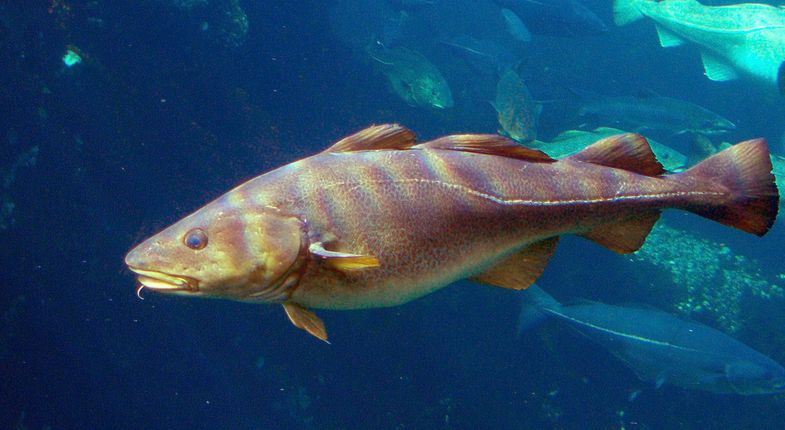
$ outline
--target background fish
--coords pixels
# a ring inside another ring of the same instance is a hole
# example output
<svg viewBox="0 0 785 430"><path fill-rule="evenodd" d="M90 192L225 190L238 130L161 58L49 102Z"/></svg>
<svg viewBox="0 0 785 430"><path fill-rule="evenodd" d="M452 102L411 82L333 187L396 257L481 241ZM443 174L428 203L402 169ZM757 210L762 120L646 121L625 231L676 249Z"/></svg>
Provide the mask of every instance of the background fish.
<svg viewBox="0 0 785 430"><path fill-rule="evenodd" d="M501 133L519 142L528 142L536 139L537 117L541 110L541 106L535 103L532 96L521 77L513 69L507 69L502 74L497 84L495 100L493 106L497 113L497 119L502 129Z"/></svg>
<svg viewBox="0 0 785 430"><path fill-rule="evenodd" d="M428 107L439 109L447 109L453 106L452 94L449 85L437 67L420 54L401 45L394 48L388 48L377 42L369 46L368 53L378 67L388 79L394 92L409 104L413 106Z"/></svg>
<svg viewBox="0 0 785 430"><path fill-rule="evenodd" d="M783 63L785 59L785 9L769 5L749 3L715 7L703 5L695 0L614 0L614 21L619 25L625 25L646 17L654 21L661 46L666 47L680 46L689 40L701 49L701 58L706 75L710 80L723 81L736 79L740 73L766 83L783 91L785 81Z"/></svg>
<svg viewBox="0 0 785 430"><path fill-rule="evenodd" d="M639 131L644 129L667 132L671 134L694 133L709 135L725 133L736 128L734 123L718 114L694 103L679 99L651 94L646 94L638 96L603 96L582 92L583 95L589 94L589 98L580 107L578 113L581 119L595 126L603 126L614 125Z"/></svg>
<svg viewBox="0 0 785 430"><path fill-rule="evenodd" d="M521 296L523 305L519 319L519 331L528 329L533 324L546 317L552 316L609 350L635 372L641 380L654 382L658 388L667 383L690 389L695 389L719 393L733 393L747 395L785 393L785 368L771 359L719 331L698 323L683 320L664 312L652 309L614 306L595 302L587 302L563 306L539 287L533 286Z"/></svg>

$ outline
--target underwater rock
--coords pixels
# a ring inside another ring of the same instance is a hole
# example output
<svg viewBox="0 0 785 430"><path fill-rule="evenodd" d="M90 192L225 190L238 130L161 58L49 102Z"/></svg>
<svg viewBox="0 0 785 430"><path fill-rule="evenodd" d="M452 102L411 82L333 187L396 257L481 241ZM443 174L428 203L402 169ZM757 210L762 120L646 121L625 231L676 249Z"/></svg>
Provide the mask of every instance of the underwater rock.
<svg viewBox="0 0 785 430"><path fill-rule="evenodd" d="M745 305L751 297L755 301L784 300L785 294L782 281L785 275L781 275L775 280L768 279L759 263L745 256L736 254L727 246L685 231L671 227L661 222L655 226L643 247L636 253L629 257L632 261L647 262L670 274L673 284L682 289L682 294L675 295L675 302L670 305L684 316L697 315L716 321L717 326L728 333L734 333L742 329L747 316L756 312L755 309L745 309Z"/></svg>

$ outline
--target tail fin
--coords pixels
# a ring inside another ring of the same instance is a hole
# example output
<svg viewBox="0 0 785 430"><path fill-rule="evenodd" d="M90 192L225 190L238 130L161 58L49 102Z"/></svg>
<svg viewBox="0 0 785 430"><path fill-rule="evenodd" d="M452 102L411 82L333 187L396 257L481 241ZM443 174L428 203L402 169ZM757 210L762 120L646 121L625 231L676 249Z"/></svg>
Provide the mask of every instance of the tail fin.
<svg viewBox="0 0 785 430"><path fill-rule="evenodd" d="M688 170L672 176L701 183L714 183L725 187L730 193L730 197L723 202L715 204L706 203L685 208L697 214L743 231L762 236L772 227L778 212L779 196L772 170L772 165L766 141L761 138L739 143L706 159Z"/></svg>
<svg viewBox="0 0 785 430"><path fill-rule="evenodd" d="M547 310L559 310L562 305L546 292L536 285L533 285L521 293L521 302L522 306L518 321L517 333L519 337L522 332L535 326L548 317Z"/></svg>
<svg viewBox="0 0 785 430"><path fill-rule="evenodd" d="M623 26L643 18L643 14L639 11L638 5L642 0L615 0L613 5L614 21L618 26Z"/></svg>

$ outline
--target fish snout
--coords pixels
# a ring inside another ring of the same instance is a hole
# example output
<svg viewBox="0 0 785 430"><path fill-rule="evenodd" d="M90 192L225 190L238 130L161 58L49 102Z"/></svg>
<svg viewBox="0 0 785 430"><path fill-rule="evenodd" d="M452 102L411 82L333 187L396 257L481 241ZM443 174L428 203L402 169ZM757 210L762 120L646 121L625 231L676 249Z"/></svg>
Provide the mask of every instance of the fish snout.
<svg viewBox="0 0 785 430"><path fill-rule="evenodd" d="M125 257L124 261L128 269L137 276L137 280L140 285L137 294L141 289L146 288L158 291L173 292L188 292L190 293L199 291L199 282L195 278L167 273L156 269L158 267L156 255L153 248L150 243L145 242L132 249Z"/></svg>

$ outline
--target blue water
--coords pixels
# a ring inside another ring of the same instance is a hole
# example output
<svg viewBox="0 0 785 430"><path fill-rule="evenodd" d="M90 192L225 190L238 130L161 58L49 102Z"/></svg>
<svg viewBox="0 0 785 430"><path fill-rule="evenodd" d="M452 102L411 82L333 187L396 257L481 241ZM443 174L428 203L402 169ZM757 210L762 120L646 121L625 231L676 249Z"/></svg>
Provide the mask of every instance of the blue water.
<svg viewBox="0 0 785 430"><path fill-rule="evenodd" d="M7 2L0 5L0 172L3 178L0 241L0 428L17 429L468 429L547 428L570 429L684 429L779 428L785 424L785 395L748 397L689 391L670 386L655 390L604 350L554 323L517 337L515 327L519 307L515 292L462 282L404 306L353 312L318 312L330 329L332 345L325 345L291 326L280 307L169 297L149 293L137 299L134 278L123 266L123 256L133 245L250 177L310 154L367 125L395 121L412 128L423 139L454 132L495 132L498 127L491 104L495 84L437 42L462 33L501 42L522 61L521 70L534 97L545 102L538 133L544 140L578 125L571 116L574 87L615 96L646 90L700 104L736 122L738 129L719 139L734 142L759 136L768 138L773 151L781 155L785 101L773 90L744 80L719 84L705 79L696 48L660 49L651 22L616 28L606 0L584 1L610 28L605 35L570 38L536 36L525 45L508 38L491 0L436 0L420 7L384 0L277 2L237 0L55 1ZM678 313L674 303L686 294L682 286L651 264L637 263L578 238L565 238L539 283L562 300L586 298L612 303L643 303ZM400 43L421 52L442 70L452 89L455 107L442 111L411 107L395 95L361 49L376 37L385 13L403 10L410 18ZM688 215L670 214L667 225L728 246L754 275L768 284L781 284L783 229L779 224L762 240ZM746 290L741 300L740 327L731 335L785 364L785 299L752 300ZM683 315L727 331L720 314ZM77 51L83 62L67 68L61 59L68 48ZM673 144L687 152L689 145L675 138Z"/></svg>

